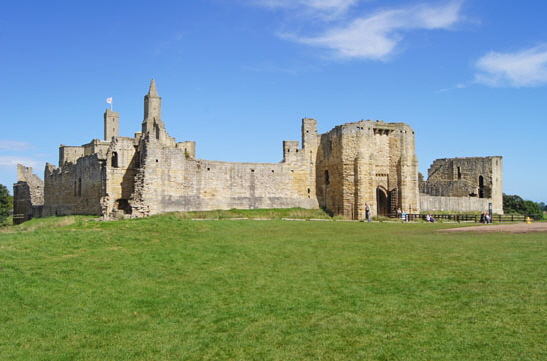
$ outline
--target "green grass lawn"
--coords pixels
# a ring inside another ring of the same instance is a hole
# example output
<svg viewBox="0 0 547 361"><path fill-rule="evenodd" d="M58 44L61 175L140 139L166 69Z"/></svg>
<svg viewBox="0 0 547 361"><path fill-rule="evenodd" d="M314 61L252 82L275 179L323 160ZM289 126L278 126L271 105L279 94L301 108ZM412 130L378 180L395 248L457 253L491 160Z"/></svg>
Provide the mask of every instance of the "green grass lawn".
<svg viewBox="0 0 547 361"><path fill-rule="evenodd" d="M33 221L0 232L0 360L543 360L547 359L547 234L439 233L447 224L425 224L258 220L190 220L175 214L144 219L100 222L84 217L53 218Z"/></svg>

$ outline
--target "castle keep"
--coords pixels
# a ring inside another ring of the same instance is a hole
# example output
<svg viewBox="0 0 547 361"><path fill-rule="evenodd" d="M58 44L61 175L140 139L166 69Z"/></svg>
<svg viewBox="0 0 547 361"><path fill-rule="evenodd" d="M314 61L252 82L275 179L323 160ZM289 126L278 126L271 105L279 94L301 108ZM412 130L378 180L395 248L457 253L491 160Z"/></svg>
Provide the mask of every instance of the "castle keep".
<svg viewBox="0 0 547 361"><path fill-rule="evenodd" d="M153 79L144 98L144 117L140 131L132 137L119 136L119 113L107 109L104 115L104 140L95 139L81 146L59 146L59 167L46 163L43 181L32 173L31 168L18 165L18 182L14 186L14 220L19 223L34 217L77 214L99 215L107 219L123 217L142 217L165 212L198 210L272 208L320 208L349 219L364 219L366 203L370 206L373 215L393 215L398 207L408 213L417 213L422 209L440 210L452 205L450 198L464 199L458 206L464 210L485 211L489 202L494 202L494 212L501 213L501 157L441 159L435 162L429 172L429 179L425 182L419 175L415 147L414 131L407 124L365 120L341 125L324 134L318 134L316 119L302 119L301 141L283 141L283 160L278 163L238 163L196 159L196 143L191 141L178 142L168 134L161 116L161 99Z"/></svg>

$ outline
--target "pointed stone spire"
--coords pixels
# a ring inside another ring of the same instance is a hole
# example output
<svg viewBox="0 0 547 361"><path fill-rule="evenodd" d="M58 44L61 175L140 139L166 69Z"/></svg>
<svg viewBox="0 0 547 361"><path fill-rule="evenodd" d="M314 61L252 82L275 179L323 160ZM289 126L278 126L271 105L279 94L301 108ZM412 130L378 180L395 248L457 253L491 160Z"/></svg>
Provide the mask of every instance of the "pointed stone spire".
<svg viewBox="0 0 547 361"><path fill-rule="evenodd" d="M150 86L148 94L149 97L159 97L159 95L156 89L156 85L155 80L153 77L150 84Z"/></svg>

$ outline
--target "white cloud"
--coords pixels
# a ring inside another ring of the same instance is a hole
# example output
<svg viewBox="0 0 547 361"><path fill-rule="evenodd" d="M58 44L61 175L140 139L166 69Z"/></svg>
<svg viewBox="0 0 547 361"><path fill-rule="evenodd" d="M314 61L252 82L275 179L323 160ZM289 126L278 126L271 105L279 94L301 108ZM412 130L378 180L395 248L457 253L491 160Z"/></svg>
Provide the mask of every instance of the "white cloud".
<svg viewBox="0 0 547 361"><path fill-rule="evenodd" d="M453 1L447 4L439 5L422 4L415 6L383 10L366 17L357 18L350 21L348 25L328 29L321 35L311 37L282 34L282 36L291 40L309 45L331 49L337 57L346 58L357 58L381 60L385 59L395 51L397 45L403 40L403 33L417 29L448 29L461 20L460 12L463 1Z"/></svg>
<svg viewBox="0 0 547 361"><path fill-rule="evenodd" d="M358 0L255 0L254 3L263 6L271 8L280 8L293 9L298 7L303 8L307 8L311 10L324 11L344 12L350 7L354 5L360 1Z"/></svg>
<svg viewBox="0 0 547 361"><path fill-rule="evenodd" d="M29 167L33 167L33 168L38 166L41 164L38 160L31 158L27 157L5 156L0 156L0 166L11 167L16 167L18 163Z"/></svg>
<svg viewBox="0 0 547 361"><path fill-rule="evenodd" d="M18 151L27 150L33 148L33 146L29 143L16 141L8 140L0 140L0 149L5 150Z"/></svg>
<svg viewBox="0 0 547 361"><path fill-rule="evenodd" d="M476 62L479 73L475 74L475 82L495 87L532 87L536 86L547 85L547 43L542 45L512 53L506 53L490 52L485 55Z"/></svg>

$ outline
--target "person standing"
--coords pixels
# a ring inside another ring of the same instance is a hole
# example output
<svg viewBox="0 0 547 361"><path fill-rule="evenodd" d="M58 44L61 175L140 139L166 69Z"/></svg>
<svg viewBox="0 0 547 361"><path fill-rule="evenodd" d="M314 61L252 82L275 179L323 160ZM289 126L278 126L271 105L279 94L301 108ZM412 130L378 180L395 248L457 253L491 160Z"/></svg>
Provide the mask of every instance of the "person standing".
<svg viewBox="0 0 547 361"><path fill-rule="evenodd" d="M366 202L365 207L365 213L367 221L367 222L371 222L370 209L369 205Z"/></svg>

